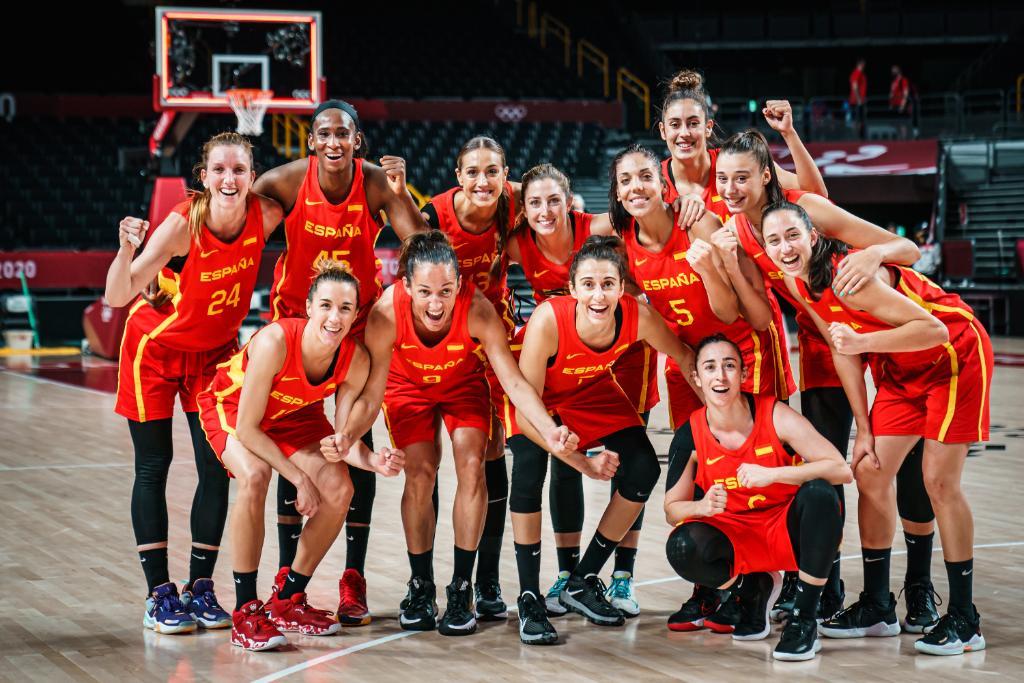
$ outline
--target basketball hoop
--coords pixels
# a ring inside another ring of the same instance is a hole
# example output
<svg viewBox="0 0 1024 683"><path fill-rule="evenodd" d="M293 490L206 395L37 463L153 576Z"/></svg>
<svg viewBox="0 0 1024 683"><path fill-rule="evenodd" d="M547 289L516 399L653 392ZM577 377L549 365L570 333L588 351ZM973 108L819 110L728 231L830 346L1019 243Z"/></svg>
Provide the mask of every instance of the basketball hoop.
<svg viewBox="0 0 1024 683"><path fill-rule="evenodd" d="M236 130L239 134L258 136L263 133L262 122L267 109L273 97L273 91L257 89L228 89L225 94L232 109L237 116L238 122Z"/></svg>

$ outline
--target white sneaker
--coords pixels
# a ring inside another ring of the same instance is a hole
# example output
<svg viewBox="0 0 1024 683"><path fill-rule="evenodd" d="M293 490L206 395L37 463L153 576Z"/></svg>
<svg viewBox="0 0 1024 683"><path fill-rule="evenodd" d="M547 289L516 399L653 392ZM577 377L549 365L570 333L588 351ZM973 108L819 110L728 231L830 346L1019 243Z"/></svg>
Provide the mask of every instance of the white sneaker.
<svg viewBox="0 0 1024 683"><path fill-rule="evenodd" d="M617 571L612 574L612 581L606 593L606 597L612 605L620 610L626 617L636 617L640 611L640 607L634 596L634 582L631 572Z"/></svg>

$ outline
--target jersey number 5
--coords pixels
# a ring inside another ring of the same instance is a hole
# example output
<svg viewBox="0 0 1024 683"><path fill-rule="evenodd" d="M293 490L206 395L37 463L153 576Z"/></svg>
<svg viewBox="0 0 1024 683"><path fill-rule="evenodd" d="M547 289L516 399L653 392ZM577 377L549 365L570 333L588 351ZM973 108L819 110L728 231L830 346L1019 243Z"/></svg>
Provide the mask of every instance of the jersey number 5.
<svg viewBox="0 0 1024 683"><path fill-rule="evenodd" d="M681 317L676 320L677 324L681 326L687 326L693 323L694 319L691 312L681 304L685 304L685 299L670 300L668 303L672 310L676 315Z"/></svg>

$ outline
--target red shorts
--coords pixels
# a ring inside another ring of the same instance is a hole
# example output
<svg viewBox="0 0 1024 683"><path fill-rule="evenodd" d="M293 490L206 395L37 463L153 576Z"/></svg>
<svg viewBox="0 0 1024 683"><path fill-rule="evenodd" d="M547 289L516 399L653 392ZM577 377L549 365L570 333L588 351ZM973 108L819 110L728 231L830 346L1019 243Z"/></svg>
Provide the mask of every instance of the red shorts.
<svg viewBox="0 0 1024 683"><path fill-rule="evenodd" d="M798 342L800 373L800 391L819 388L842 387L841 382L835 368L831 350L826 341L818 334L816 329L812 331L802 327L798 329Z"/></svg>
<svg viewBox="0 0 1024 683"><path fill-rule="evenodd" d="M797 386L794 379L789 355L788 342L784 321L777 303L772 296L774 317L768 328L762 335L762 339L770 343L770 352L774 386L772 390L774 396L784 401L797 391Z"/></svg>
<svg viewBox="0 0 1024 683"><path fill-rule="evenodd" d="M932 363L907 366L886 357L881 367L877 393L871 409L872 430L875 436L915 435L945 443L968 443L988 441L989 433L991 380L994 360L991 342L983 327L976 321L961 325L950 342L937 349Z"/></svg>
<svg viewBox="0 0 1024 683"><path fill-rule="evenodd" d="M238 349L237 343L232 341L219 348L201 352L177 350L163 345L156 339L151 339L147 332L129 318L122 340L119 359L117 396L114 412L131 420L140 422L170 418L173 414L175 397L179 398L183 412L197 412L196 396L210 383L216 373L216 365L229 359Z"/></svg>
<svg viewBox="0 0 1024 683"><path fill-rule="evenodd" d="M318 443L321 439L334 433L334 429L325 414L323 401L318 401L263 426L263 431L279 448L285 456L289 457L302 448ZM200 412L201 424L208 442L223 466L223 454L226 447L228 436L234 436L237 417L237 403L218 403L212 395L207 392L200 401ZM233 476L226 466L229 476Z"/></svg>
<svg viewBox="0 0 1024 683"><path fill-rule="evenodd" d="M612 370L614 379L630 400L638 414L651 411L659 402L660 398L657 382L657 352L644 342L636 342L627 349L614 364Z"/></svg>
<svg viewBox="0 0 1024 683"><path fill-rule="evenodd" d="M793 500L786 503L763 509L755 509L739 513L727 512L712 516L688 520L684 523L702 522L719 529L728 537L733 547L734 555L733 576L755 572L784 571L794 571L798 569L787 524L788 512Z"/></svg>
<svg viewBox="0 0 1024 683"><path fill-rule="evenodd" d="M394 448L404 448L411 444L422 442L433 442L435 435L435 414L438 410L450 435L458 428L476 428L490 436L492 409L489 399L489 388L483 377L474 376L456 384L434 385L430 389L414 384L389 380L382 408Z"/></svg>

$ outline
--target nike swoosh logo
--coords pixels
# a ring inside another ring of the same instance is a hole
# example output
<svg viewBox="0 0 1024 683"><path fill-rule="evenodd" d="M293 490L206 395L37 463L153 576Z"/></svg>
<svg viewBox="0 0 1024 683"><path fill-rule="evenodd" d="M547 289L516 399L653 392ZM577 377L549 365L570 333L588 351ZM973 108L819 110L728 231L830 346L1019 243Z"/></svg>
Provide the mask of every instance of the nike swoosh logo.
<svg viewBox="0 0 1024 683"><path fill-rule="evenodd" d="M532 553L532 556L539 556L541 552L542 551L538 550Z"/></svg>
<svg viewBox="0 0 1024 683"><path fill-rule="evenodd" d="M241 580L237 578L235 580L236 584L241 584Z"/></svg>
<svg viewBox="0 0 1024 683"><path fill-rule="evenodd" d="M577 552L572 554L572 558L578 558L580 555L581 554Z"/></svg>
<svg viewBox="0 0 1024 683"><path fill-rule="evenodd" d="M296 501L296 499L288 500L287 499L283 501L285 505L290 505L295 503Z"/></svg>
<svg viewBox="0 0 1024 683"><path fill-rule="evenodd" d="M584 353L575 353L573 354L568 354L566 358L569 360L574 359L572 358L578 357L584 355Z"/></svg>
<svg viewBox="0 0 1024 683"><path fill-rule="evenodd" d="M217 252L219 250L213 249L215 250L207 251L203 251L201 250L200 254L200 258L206 258L211 255Z"/></svg>
<svg viewBox="0 0 1024 683"><path fill-rule="evenodd" d="M595 539L595 541L599 546L603 548L607 547L607 545L603 543L598 539Z"/></svg>
<svg viewBox="0 0 1024 683"><path fill-rule="evenodd" d="M294 540L300 538L301 534L293 534L289 537Z"/></svg>
<svg viewBox="0 0 1024 683"><path fill-rule="evenodd" d="M289 575L286 577L289 582L294 582L294 579Z"/></svg>
<svg viewBox="0 0 1024 683"><path fill-rule="evenodd" d="M354 539L354 537L350 536L346 536L347 540L349 541L353 541Z"/></svg>
<svg viewBox="0 0 1024 683"><path fill-rule="evenodd" d="M538 278L549 272L549 270L542 270L544 271L534 272L533 278Z"/></svg>
<svg viewBox="0 0 1024 683"><path fill-rule="evenodd" d="M575 596L583 592L583 589L579 589L574 591L570 590L566 590L567 593L571 596Z"/></svg>
<svg viewBox="0 0 1024 683"><path fill-rule="evenodd" d="M140 561L140 563L145 563L147 561L146 558L141 558Z"/></svg>
<svg viewBox="0 0 1024 683"><path fill-rule="evenodd" d="M637 259L633 262L635 266L640 266L647 262L648 258L645 258L641 259Z"/></svg>
<svg viewBox="0 0 1024 683"><path fill-rule="evenodd" d="M308 207L309 206L319 205L323 203L323 201L311 201L307 198L305 199L305 203Z"/></svg>
<svg viewBox="0 0 1024 683"><path fill-rule="evenodd" d="M406 344L402 343L400 347L402 350L419 348L416 346L418 345L410 344Z"/></svg>
<svg viewBox="0 0 1024 683"><path fill-rule="evenodd" d="M193 557L197 559L204 560L206 559L206 556L200 556L193 553L192 556Z"/></svg>
<svg viewBox="0 0 1024 683"><path fill-rule="evenodd" d="M973 571L973 569L968 569L970 570L964 570L960 573L962 573L962 576L966 576L970 575Z"/></svg>
<svg viewBox="0 0 1024 683"><path fill-rule="evenodd" d="M713 465L724 458L725 457L724 455L716 458L707 458L706 461L706 465L709 466Z"/></svg>
<svg viewBox="0 0 1024 683"><path fill-rule="evenodd" d="M880 561L885 558L878 557L876 558L865 558L863 561L866 563L868 563Z"/></svg>
<svg viewBox="0 0 1024 683"><path fill-rule="evenodd" d="M423 619L421 617L413 619L406 618L404 614L401 617L401 623L406 624L414 624L419 622Z"/></svg>

